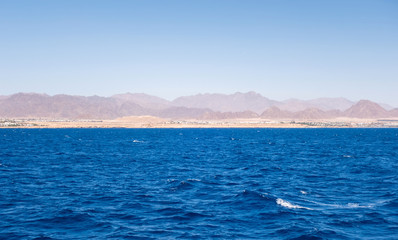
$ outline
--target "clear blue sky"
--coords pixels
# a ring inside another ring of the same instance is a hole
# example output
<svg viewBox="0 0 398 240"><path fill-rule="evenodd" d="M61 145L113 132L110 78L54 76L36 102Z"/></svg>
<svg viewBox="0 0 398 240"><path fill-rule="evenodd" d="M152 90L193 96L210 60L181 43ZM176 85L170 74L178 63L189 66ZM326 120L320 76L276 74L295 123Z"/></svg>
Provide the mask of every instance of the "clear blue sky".
<svg viewBox="0 0 398 240"><path fill-rule="evenodd" d="M166 1L136 0L116 1L84 0L44 1L2 0L0 6L0 95L7 95L19 92L34 92L52 94L97 95L104 96L127 92L142 92L172 99L178 96L200 93L227 93L255 91L267 97L278 100L290 98L310 99L320 97L345 97L352 100L367 99L398 106L398 1L370 0L313 1L241 0L196 0Z"/></svg>

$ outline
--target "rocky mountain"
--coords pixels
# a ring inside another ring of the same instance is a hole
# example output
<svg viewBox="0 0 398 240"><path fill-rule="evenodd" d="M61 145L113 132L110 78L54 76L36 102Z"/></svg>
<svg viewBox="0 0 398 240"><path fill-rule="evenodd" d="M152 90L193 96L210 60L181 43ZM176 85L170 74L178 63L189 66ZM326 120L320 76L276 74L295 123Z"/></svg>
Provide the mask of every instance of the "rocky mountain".
<svg viewBox="0 0 398 240"><path fill-rule="evenodd" d="M243 93L238 92L233 94L228 95L224 94L200 94L191 96L180 97L171 102L176 106L181 106L189 108L205 108L210 109L214 111L225 112L237 112L252 111L258 113L262 113L266 109L278 103L277 102L269 99L257 93L253 92Z"/></svg>
<svg viewBox="0 0 398 240"><path fill-rule="evenodd" d="M276 106L282 110L290 111L294 112L306 110L306 109L317 108L324 111L334 110L338 110L343 111L349 108L353 105L355 104L355 102L348 100L344 98L316 98L318 99L309 100L289 99L276 104Z"/></svg>
<svg viewBox="0 0 398 240"><path fill-rule="evenodd" d="M394 109L395 108L391 106L391 105L383 103L378 103L381 107L388 111L389 111Z"/></svg>
<svg viewBox="0 0 398 240"><path fill-rule="evenodd" d="M260 116L261 118L272 119L288 119L292 117L292 112L286 111L274 106L264 111Z"/></svg>
<svg viewBox="0 0 398 240"><path fill-rule="evenodd" d="M142 115L147 113L147 110L137 104L130 102L119 103L114 99L96 96L88 97L64 95L58 95L52 96L37 94L31 94L19 93L10 96L0 101L0 117L3 118L44 118L79 119L112 119L120 116L135 115Z"/></svg>
<svg viewBox="0 0 398 240"><path fill-rule="evenodd" d="M179 98L171 102L161 98L145 94L135 94L129 93L115 95L111 97L103 97L95 96L87 97L81 96L61 95L50 96L45 94L27 93L20 93L9 96L0 97L0 118L40 118L63 119L113 119L126 116L139 116L148 115L165 118L176 119L215 119L248 118L281 119L327 119L340 117L361 118L386 118L393 117L398 118L398 108L388 111L378 104L367 100L362 100L346 109L352 102L345 99L318 99L306 101L292 100L281 102L270 100L254 92L247 93L237 93L229 95L221 94L205 94Z"/></svg>
<svg viewBox="0 0 398 240"><path fill-rule="evenodd" d="M296 112L300 112L309 109L319 109L323 111L329 111L334 110L345 111L357 103L344 98L319 98L310 100L290 99L283 101L277 101L269 99L257 93L253 92L242 93L238 92L233 94L196 94L198 95L180 97L171 102L171 105L192 108L205 108L218 112L233 112L252 111L258 114L262 114L267 109L274 107L276 107L283 111ZM386 104L378 104L389 111L393 108Z"/></svg>
<svg viewBox="0 0 398 240"><path fill-rule="evenodd" d="M145 108L155 109L159 110L160 109L165 109L172 106L171 102L162 98L142 93L124 93L126 94L121 94L113 95L111 98L118 100L120 102L131 102L139 105Z"/></svg>
<svg viewBox="0 0 398 240"><path fill-rule="evenodd" d="M391 117L398 117L398 108L396 108L389 111Z"/></svg>
<svg viewBox="0 0 398 240"><path fill-rule="evenodd" d="M293 119L325 119L330 117L326 112L316 108L308 108L310 109L305 109L305 110L293 113Z"/></svg>
<svg viewBox="0 0 398 240"><path fill-rule="evenodd" d="M369 118L367 119L381 118L398 117L398 109L394 109L389 111L386 110L378 104L367 100L362 100L344 111L337 110L332 110L324 111L320 109L316 108L311 108L300 111L294 112L290 111L282 110L277 107L270 108L265 111L260 115L262 118L273 119L329 119L341 117L356 118Z"/></svg>
<svg viewBox="0 0 398 240"><path fill-rule="evenodd" d="M344 112L344 116L348 117L357 118L379 118L388 117L392 114L386 110L378 104L370 101L368 100L362 100L357 103L345 111Z"/></svg>

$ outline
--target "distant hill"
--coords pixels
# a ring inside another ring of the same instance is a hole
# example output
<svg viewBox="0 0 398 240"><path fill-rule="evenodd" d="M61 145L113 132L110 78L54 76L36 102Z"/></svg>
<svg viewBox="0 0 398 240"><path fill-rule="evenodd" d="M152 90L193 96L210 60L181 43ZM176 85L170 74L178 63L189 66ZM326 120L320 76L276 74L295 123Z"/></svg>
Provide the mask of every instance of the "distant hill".
<svg viewBox="0 0 398 240"><path fill-rule="evenodd" d="M305 101L296 99L280 102L268 99L255 92L248 93L222 94L202 94L177 98L173 102L158 97L140 93L133 93L119 94L109 97L89 96L91 97L65 95L63 94L51 96L45 94L27 93L20 93L8 96L0 96L0 118L40 118L63 119L112 119L129 116L139 116L148 115L165 118L176 119L221 119L244 118L285 119L328 119L341 117L358 118L387 118L391 117L398 118L398 108L389 111L378 104L365 99L355 103L342 98L324 98Z"/></svg>
<svg viewBox="0 0 398 240"><path fill-rule="evenodd" d="M0 101L0 117L5 118L34 118L38 117L43 118L79 119L112 119L120 116L137 115L147 114L145 109L139 105L131 102L125 102L119 103L114 99L96 96L88 97L64 95L58 95L52 96L37 94L18 93L11 96Z"/></svg>
<svg viewBox="0 0 398 240"><path fill-rule="evenodd" d="M118 100L120 102L131 102L139 105L145 108L156 109L165 109L172 106L171 102L162 98L142 93L124 93L126 94L121 94L113 95L111 98Z"/></svg>
<svg viewBox="0 0 398 240"><path fill-rule="evenodd" d="M339 110L335 110L323 111L317 108L311 108L296 112L294 112L278 109L280 108L274 107L268 109L261 114L261 118L276 119L329 119L341 117L356 118L366 118L370 119L381 118L398 117L398 109L394 109L389 111L386 110L378 104L367 100L361 100L343 112Z"/></svg>
<svg viewBox="0 0 398 240"><path fill-rule="evenodd" d="M274 106L264 111L260 116L260 117L268 119L290 119L292 116L292 112L286 111Z"/></svg>
<svg viewBox="0 0 398 240"><path fill-rule="evenodd" d="M276 106L282 110L285 110L294 112L301 111L312 108L317 108L324 111L333 110L338 110L343 111L349 108L355 104L355 102L348 100L344 98L316 98L318 99L308 100L290 99L276 104Z"/></svg>
<svg viewBox="0 0 398 240"><path fill-rule="evenodd" d="M224 94L201 94L190 96L180 97L172 101L173 105L186 107L189 108L205 108L210 109L214 111L225 112L235 112L252 111L257 113L261 113L266 109L278 103L259 94L254 92L242 93L238 92L233 94L228 95Z"/></svg>
<svg viewBox="0 0 398 240"><path fill-rule="evenodd" d="M348 117L359 118L379 118L388 117L392 114L386 110L378 104L370 101L368 100L361 100L356 104L351 107L344 112L344 116Z"/></svg>
<svg viewBox="0 0 398 240"><path fill-rule="evenodd" d="M398 108L394 108L396 109L393 109L389 111L390 115L390 117L398 117Z"/></svg>

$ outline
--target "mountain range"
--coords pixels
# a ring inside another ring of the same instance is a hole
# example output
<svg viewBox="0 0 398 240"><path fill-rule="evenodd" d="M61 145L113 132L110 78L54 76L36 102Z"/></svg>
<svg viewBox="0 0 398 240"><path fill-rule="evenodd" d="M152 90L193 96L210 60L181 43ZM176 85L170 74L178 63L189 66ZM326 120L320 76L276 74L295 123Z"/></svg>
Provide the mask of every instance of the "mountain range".
<svg viewBox="0 0 398 240"><path fill-rule="evenodd" d="M277 101L269 99L256 92L238 93L231 94L202 94L180 97L172 101L141 93L131 93L119 94L108 97L93 96L87 97L61 94L52 96L46 94L28 93L19 93L7 96L0 96L0 118L37 118L60 119L113 119L126 116L136 116L149 115L172 119L210 119L214 120L221 119L244 118L283 119L330 119L342 117L353 118L367 118L371 119L384 118L398 118L398 109L385 104L380 104L367 100L355 102L342 98L321 98L310 100L291 99L284 101Z"/></svg>

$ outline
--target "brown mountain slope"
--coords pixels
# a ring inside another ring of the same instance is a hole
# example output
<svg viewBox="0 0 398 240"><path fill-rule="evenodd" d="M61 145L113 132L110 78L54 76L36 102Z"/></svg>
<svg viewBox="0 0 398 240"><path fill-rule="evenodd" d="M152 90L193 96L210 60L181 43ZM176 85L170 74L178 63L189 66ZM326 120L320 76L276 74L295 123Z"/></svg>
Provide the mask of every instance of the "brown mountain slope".
<svg viewBox="0 0 398 240"><path fill-rule="evenodd" d="M144 94L124 94L107 97L92 96L90 97L63 95L50 96L45 94L25 93L16 94L0 98L0 118L42 118L65 119L112 119L127 116L135 116L150 115L164 118L181 119L220 119L243 118L255 118L259 117L257 113L248 109L244 109L245 106L259 109L272 102L264 101L262 96L253 92L244 94L238 93L231 95L213 94L210 96L201 95L210 102L205 104L210 104L215 108L230 108L243 109L242 111L216 111L210 108L188 107L175 106L167 100ZM394 109L389 112L376 103L366 100L362 100L345 111L333 110L326 111L318 108L307 108L301 111L286 111L274 106L272 107L267 107L262 111L261 118L272 119L328 119L340 117L363 118L379 118L398 117L398 109ZM194 98L189 98L196 104L198 99Z"/></svg>
<svg viewBox="0 0 398 240"><path fill-rule="evenodd" d="M180 106L190 108L203 108L210 109L214 111L225 112L235 112L252 111L257 113L261 113L261 112L277 103L277 102L264 97L257 93L253 92L243 93L238 92L233 94L228 95L224 94L200 94L191 96L180 97L171 102L176 106Z"/></svg>
<svg viewBox="0 0 398 240"><path fill-rule="evenodd" d="M292 116L292 112L282 110L277 107L271 107L263 112L260 116L261 118L270 119L290 119Z"/></svg>
<svg viewBox="0 0 398 240"><path fill-rule="evenodd" d="M238 92L230 95L222 94L200 94L192 96L188 96L180 97L171 102L172 105L190 108L206 108L218 112L233 112L252 111L261 114L266 110L272 107L276 107L283 111L294 112L300 112L309 109L318 109L326 112L334 110L344 111L353 106L356 103L344 98L320 98L309 100L290 99L285 101L277 101L271 100L255 92L241 93ZM330 116L330 113L326 114Z"/></svg>
<svg viewBox="0 0 398 240"><path fill-rule="evenodd" d="M304 111L297 112L293 114L294 119L324 119L330 117L328 116L327 116L325 112L319 109L315 108L309 108L311 109L302 110Z"/></svg>
<svg viewBox="0 0 398 240"><path fill-rule="evenodd" d="M294 112L302 111L307 109L316 108L317 108L324 111L334 110L338 110L343 111L355 104L351 101L344 98L316 98L318 99L308 100L291 99L283 101L277 104L276 106L282 110L284 110Z"/></svg>
<svg viewBox="0 0 398 240"><path fill-rule="evenodd" d="M390 117L397 118L398 118L398 108L396 108L389 111L389 113Z"/></svg>
<svg viewBox="0 0 398 240"><path fill-rule="evenodd" d="M135 115L142 115L147 112L140 106L132 103L124 104L119 104L116 100L97 96L89 97L62 95L49 96L47 95L34 94L18 93L10 96L0 102L0 117L7 118L35 118L39 117L44 118L55 118L78 119L111 119L122 116Z"/></svg>
<svg viewBox="0 0 398 240"><path fill-rule="evenodd" d="M368 100L362 100L357 103L345 111L344 111L343 115L347 117L358 118L373 118L388 117L389 115L388 111L387 111L379 105L376 103L372 102Z"/></svg>
<svg viewBox="0 0 398 240"><path fill-rule="evenodd" d="M110 98L117 99L120 103L127 102L131 102L139 105L145 108L154 109L165 109L169 107L171 107L171 102L165 99L150 95L142 93L126 93L124 94L120 94L114 95Z"/></svg>

